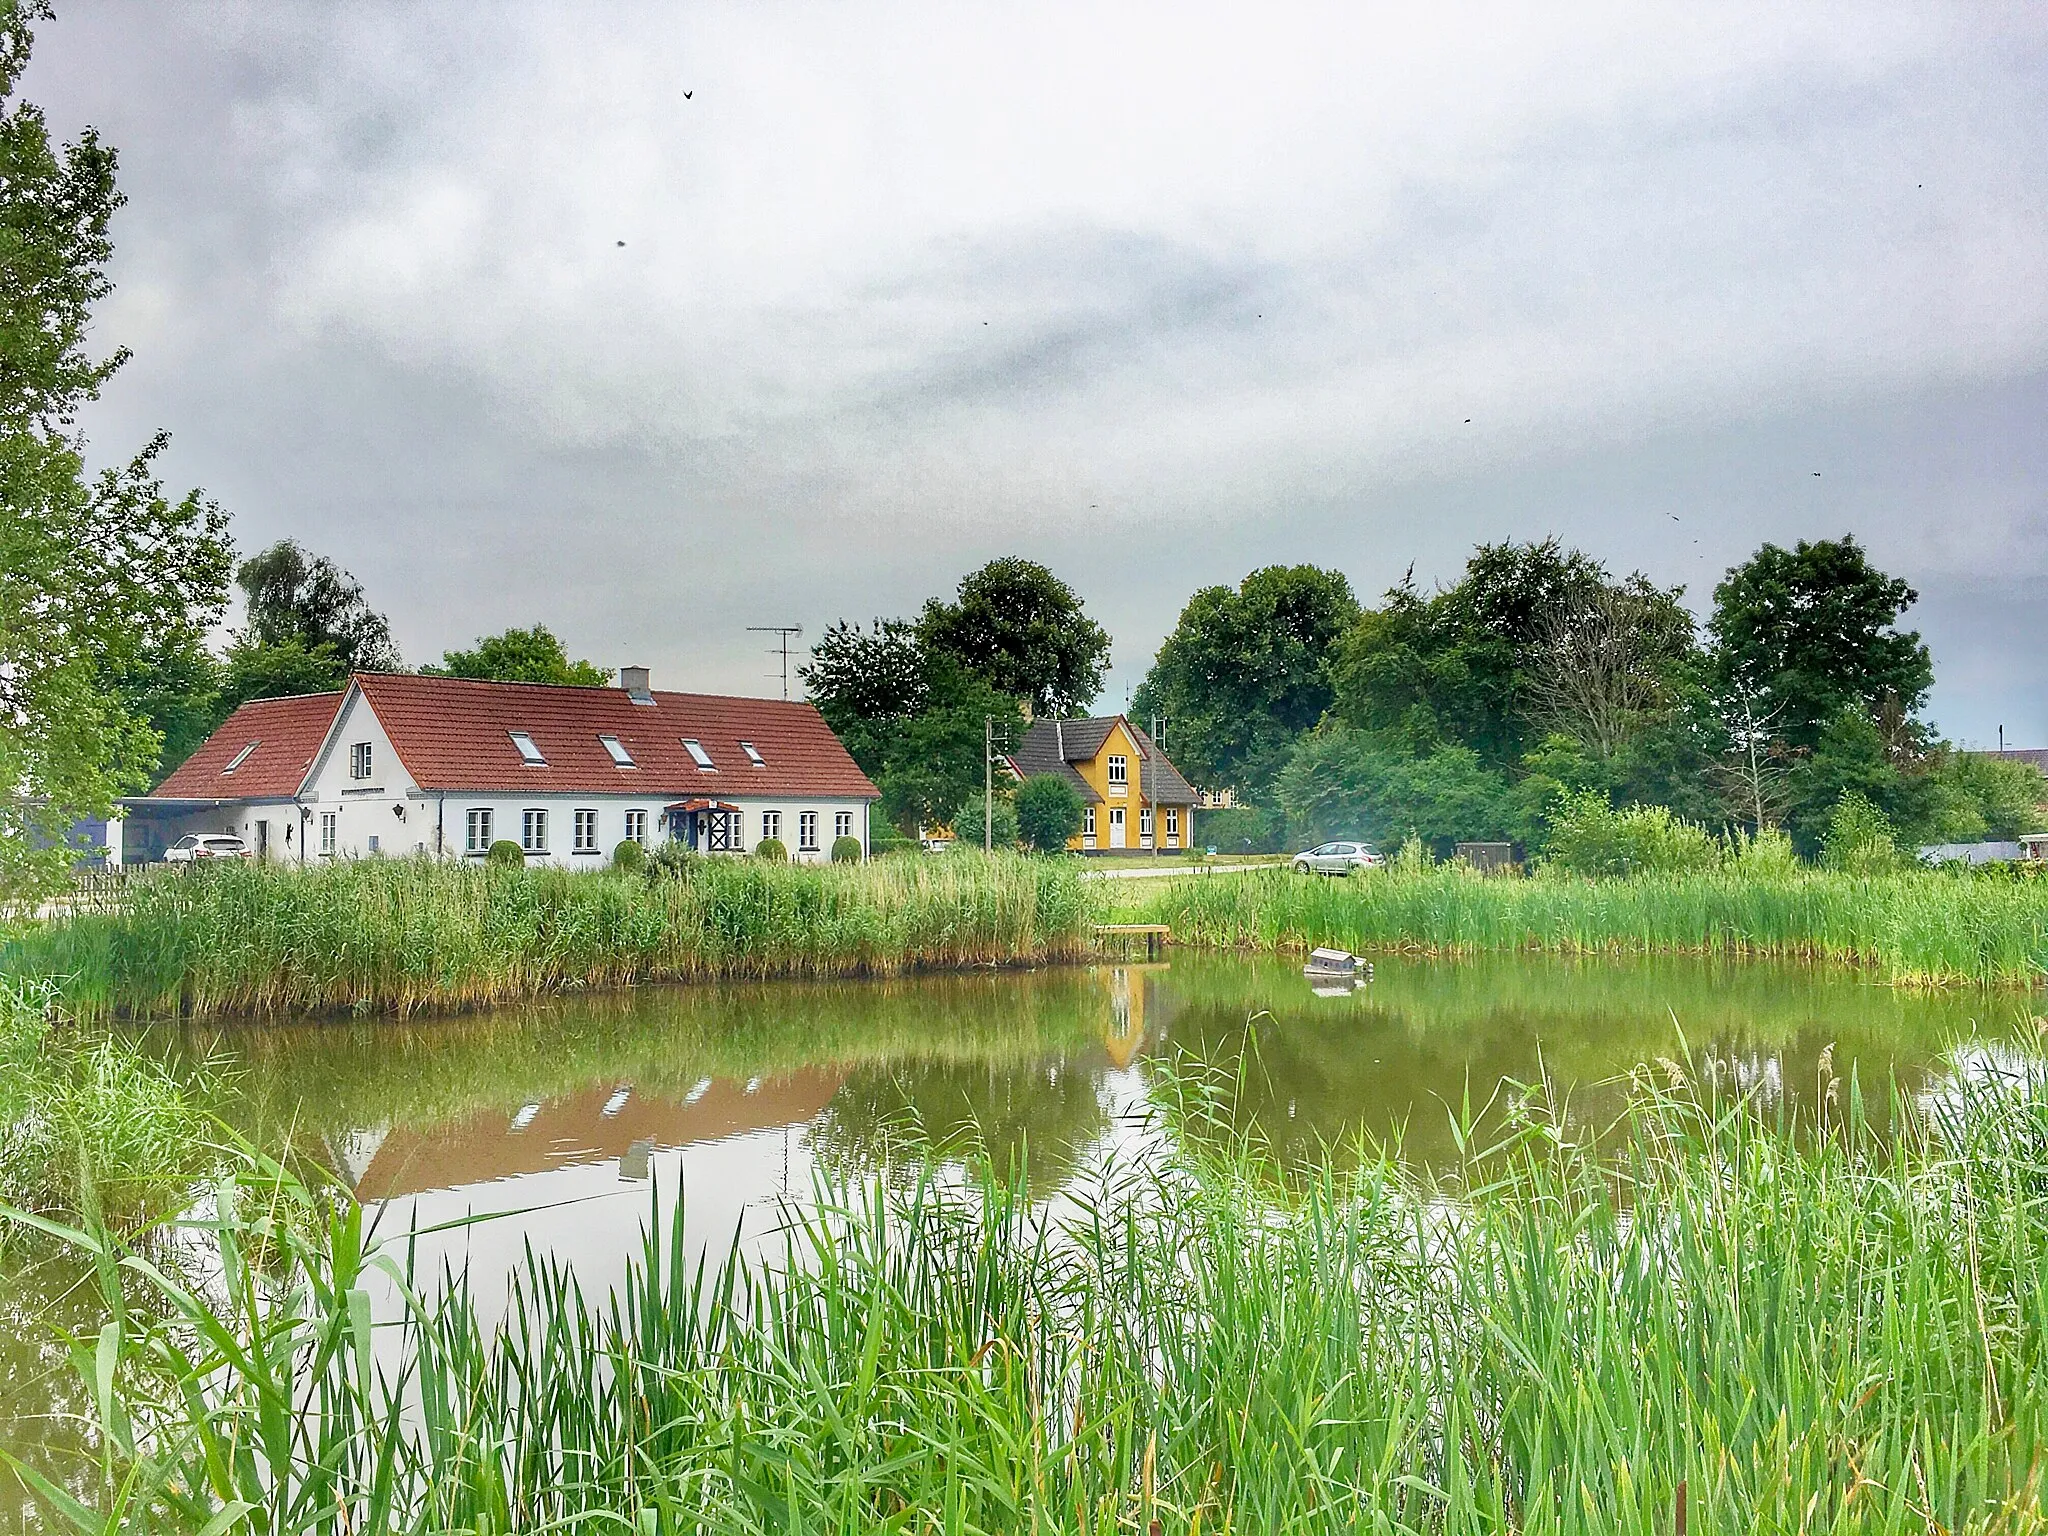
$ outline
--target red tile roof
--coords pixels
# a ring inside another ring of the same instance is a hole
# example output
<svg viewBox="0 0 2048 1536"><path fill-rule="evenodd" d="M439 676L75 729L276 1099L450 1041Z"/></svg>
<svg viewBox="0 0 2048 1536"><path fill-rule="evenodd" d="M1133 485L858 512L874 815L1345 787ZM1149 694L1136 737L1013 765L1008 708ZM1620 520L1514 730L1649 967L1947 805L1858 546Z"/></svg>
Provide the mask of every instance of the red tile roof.
<svg viewBox="0 0 2048 1536"><path fill-rule="evenodd" d="M289 798L296 796L344 696L337 692L257 700L242 704L193 755L152 792L150 798L191 799ZM257 748L230 773L222 771L252 742Z"/></svg>
<svg viewBox="0 0 2048 1536"><path fill-rule="evenodd" d="M381 722L402 765L423 790L695 795L725 798L762 795L874 798L879 794L810 703L655 691L652 705L635 704L623 689L508 683L397 674L361 674L353 678ZM546 766L527 766L509 736L513 730L530 734ZM617 766L599 737L617 735L637 766ZM700 770L682 744L686 738L701 743L716 771ZM758 749L765 766L753 766L740 744L744 740Z"/></svg>

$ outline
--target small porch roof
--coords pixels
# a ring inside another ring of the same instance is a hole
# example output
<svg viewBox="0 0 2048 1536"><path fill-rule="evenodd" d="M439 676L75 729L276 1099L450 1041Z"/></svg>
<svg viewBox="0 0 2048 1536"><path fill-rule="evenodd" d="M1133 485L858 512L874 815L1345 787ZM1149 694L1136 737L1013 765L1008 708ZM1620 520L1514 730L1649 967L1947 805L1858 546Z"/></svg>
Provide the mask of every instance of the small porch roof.
<svg viewBox="0 0 2048 1536"><path fill-rule="evenodd" d="M703 797L693 797L666 805L663 809L668 812L738 812L740 808L734 803Z"/></svg>

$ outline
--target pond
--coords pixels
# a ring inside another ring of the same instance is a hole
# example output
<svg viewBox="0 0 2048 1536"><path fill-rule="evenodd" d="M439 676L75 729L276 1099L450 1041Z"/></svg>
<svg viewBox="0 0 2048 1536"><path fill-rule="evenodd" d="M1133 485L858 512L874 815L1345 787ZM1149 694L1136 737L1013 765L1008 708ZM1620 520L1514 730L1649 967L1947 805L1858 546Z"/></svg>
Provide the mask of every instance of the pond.
<svg viewBox="0 0 2048 1536"><path fill-rule="evenodd" d="M1689 1055L1722 1079L1757 1088L1764 1107L1810 1119L1834 1079L1859 1078L1868 1112L1885 1131L1893 1081L1908 1096L1926 1093L1974 1049L2035 1052L2040 1030L2030 997L1895 992L1850 973L1730 961L1381 960L1364 986L1311 985L1295 962L1174 954L1167 962L877 981L648 989L412 1023L326 1020L158 1031L151 1038L173 1057L216 1060L238 1083L233 1116L260 1142L288 1126L394 1231L492 1215L431 1239L423 1256L465 1265L480 1298L498 1292L528 1243L573 1263L588 1287L602 1287L637 1250L653 1192L683 1195L693 1227L711 1245L771 1222L778 1200L807 1193L817 1173L857 1175L973 1156L1007 1167L1027 1149L1032 1185L1048 1195L1138 1132L1170 1069L1213 1068L1237 1085L1190 1134L1256 1134L1285 1161L1391 1145L1416 1168L1441 1171L1457 1160L1454 1117L1513 1083L1546 1082L1574 1120L1596 1128L1620 1110L1632 1068ZM76 1435L50 1418L84 1408L54 1333L90 1317L75 1268L22 1261L19 1248L0 1280L0 1446L39 1446L47 1464L77 1474ZM17 1494L0 1493L0 1531L26 1519Z"/></svg>

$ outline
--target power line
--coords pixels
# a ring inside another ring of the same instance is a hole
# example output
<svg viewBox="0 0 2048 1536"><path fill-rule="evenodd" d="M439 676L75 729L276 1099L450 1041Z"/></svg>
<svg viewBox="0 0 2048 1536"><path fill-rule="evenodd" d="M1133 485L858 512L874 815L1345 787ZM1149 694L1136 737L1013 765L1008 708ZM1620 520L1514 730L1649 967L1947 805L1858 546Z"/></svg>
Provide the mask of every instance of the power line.
<svg viewBox="0 0 2048 1536"><path fill-rule="evenodd" d="M748 632L771 633L780 637L778 645L769 650L769 655L779 655L781 663L782 698L787 702L789 698L789 675L790 637L804 633L800 625L786 626L747 626Z"/></svg>

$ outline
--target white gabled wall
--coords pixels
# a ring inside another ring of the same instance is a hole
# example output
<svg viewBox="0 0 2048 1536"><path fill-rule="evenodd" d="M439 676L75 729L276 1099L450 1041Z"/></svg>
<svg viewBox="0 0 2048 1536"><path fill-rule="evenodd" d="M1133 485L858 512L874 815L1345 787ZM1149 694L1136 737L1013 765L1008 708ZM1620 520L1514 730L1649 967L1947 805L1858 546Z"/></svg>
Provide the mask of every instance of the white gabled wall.
<svg viewBox="0 0 2048 1536"><path fill-rule="evenodd" d="M405 770L375 714L359 690L350 689L301 796L301 808L306 812L302 841L307 862L323 857L323 816L336 817L334 857L361 857L379 853L395 855L435 851L432 806L421 804L414 779ZM366 741L371 747L371 775L362 781L351 777L352 746Z"/></svg>

